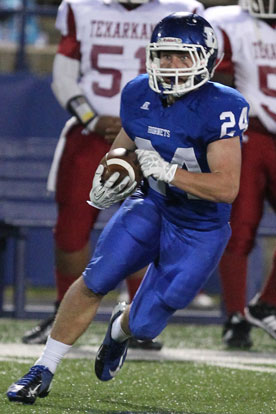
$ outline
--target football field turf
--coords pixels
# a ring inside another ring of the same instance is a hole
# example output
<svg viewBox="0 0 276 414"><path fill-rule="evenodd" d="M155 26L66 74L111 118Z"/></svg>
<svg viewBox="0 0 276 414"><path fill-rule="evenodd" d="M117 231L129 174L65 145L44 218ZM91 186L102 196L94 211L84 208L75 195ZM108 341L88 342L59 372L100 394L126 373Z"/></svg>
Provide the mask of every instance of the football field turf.
<svg viewBox="0 0 276 414"><path fill-rule="evenodd" d="M0 382L1 386L0 407L0 414L32 413L66 414L64 413L115 414L145 413L172 414L276 414L276 342L260 330L254 329L252 335L254 343L251 352L227 351L221 342L221 326L211 325L169 325L160 337L165 347L159 352L130 350L123 368L116 378L106 383L98 381L94 373L94 361L95 353L105 333L106 323L94 323L76 345L73 350L60 365L54 377L52 391L47 398L39 399L31 406L9 403L5 395L7 387L14 381L27 372L44 346L28 346L21 344L20 338L25 330L34 325L34 321L17 321L10 319L0 319Z"/></svg>

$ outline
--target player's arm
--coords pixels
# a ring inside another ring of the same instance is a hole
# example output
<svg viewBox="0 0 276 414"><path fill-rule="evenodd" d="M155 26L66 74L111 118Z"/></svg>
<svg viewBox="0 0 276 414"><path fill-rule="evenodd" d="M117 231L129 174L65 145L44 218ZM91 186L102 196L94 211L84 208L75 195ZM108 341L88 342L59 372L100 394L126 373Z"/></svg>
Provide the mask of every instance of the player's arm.
<svg viewBox="0 0 276 414"><path fill-rule="evenodd" d="M131 140L124 129L125 128L121 128L121 129L113 143L111 147L111 149L120 148L125 148L129 150L135 150L136 148L136 146L133 140Z"/></svg>
<svg viewBox="0 0 276 414"><path fill-rule="evenodd" d="M112 143L121 127L120 117L106 115L98 116L96 110L91 106L82 90L79 86L78 82L80 75L80 64L79 60L66 56L61 53L57 53L54 59L53 70L53 76L52 89L61 106L68 110L71 114L77 118L82 125L90 131L94 131L99 135L103 136L107 142Z"/></svg>
<svg viewBox="0 0 276 414"><path fill-rule="evenodd" d="M232 203L238 194L239 189L241 162L241 149L239 136L234 138L219 140L209 144L207 150L207 159L211 173L201 173L191 172L178 168L176 170L174 177L170 183L189 193L201 198L212 201L219 202Z"/></svg>
<svg viewBox="0 0 276 414"><path fill-rule="evenodd" d="M67 109L71 114L77 118L82 125L90 131L94 131L99 135L103 136L107 142L112 143L121 128L120 118L108 115L98 116L97 111L92 107L85 94L79 85L79 80L81 75L80 70L80 62L81 58L80 43L77 39L75 19L72 9L69 7L67 18L67 33L62 36L58 48L58 52L54 58L53 69L53 76L52 89L57 99L63 108Z"/></svg>
<svg viewBox="0 0 276 414"><path fill-rule="evenodd" d="M239 186L241 163L241 149L239 137L233 137L235 138L218 140L209 144L207 148L207 157L210 173L190 172L180 168L177 164L173 164L166 161L155 151L141 150L136 150L142 171L145 177L153 176L156 179L173 185L188 193L192 194L200 198L216 202L232 203L238 194Z"/></svg>
<svg viewBox="0 0 276 414"><path fill-rule="evenodd" d="M53 74L52 89L61 106L66 109L80 121L84 126L88 126L97 116L96 111L91 107L78 83L80 76L80 62L81 58L80 43L77 38L77 33L75 17L72 9L68 4L67 8L66 21L66 29L62 29L62 36L58 46L58 50L55 56L53 66ZM64 7L61 12L64 13Z"/></svg>
<svg viewBox="0 0 276 414"><path fill-rule="evenodd" d="M53 68L53 76L52 89L61 106L68 110L72 115L76 116L80 123L87 127L92 121L96 122L97 118L96 112L90 105L78 84L78 80L80 75L80 64L79 60L65 55L61 53L57 53L54 59Z"/></svg>

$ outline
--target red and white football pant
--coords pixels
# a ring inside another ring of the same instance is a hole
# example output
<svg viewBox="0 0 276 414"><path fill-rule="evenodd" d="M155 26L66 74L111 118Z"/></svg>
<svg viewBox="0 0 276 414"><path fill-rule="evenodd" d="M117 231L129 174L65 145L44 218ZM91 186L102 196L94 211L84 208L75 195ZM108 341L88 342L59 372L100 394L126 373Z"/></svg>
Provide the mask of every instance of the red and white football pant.
<svg viewBox="0 0 276 414"><path fill-rule="evenodd" d="M57 247L65 252L72 253L81 250L89 242L91 230L96 222L100 210L92 207L87 204L94 174L99 162L111 146L105 142L103 138L93 133L83 134L84 128L81 124L76 124L67 132L65 147L60 162L58 170L56 190L56 198L58 209L58 215L54 233L55 242ZM56 270L57 300L59 303L70 286L76 280L76 275L64 274Z"/></svg>
<svg viewBox="0 0 276 414"><path fill-rule="evenodd" d="M220 263L220 271L223 295L225 303L226 309L228 315L238 311L243 313L246 302L246 288L247 266L248 256L253 247L258 227L263 213L264 201L267 200L276 212L276 137L267 133L257 119L251 118L247 135L248 140L243 144L242 157L242 166L240 188L238 196L233 204L231 218L232 235ZM276 253L275 251L273 262L273 267L262 293L260 299L269 304L276 306Z"/></svg>

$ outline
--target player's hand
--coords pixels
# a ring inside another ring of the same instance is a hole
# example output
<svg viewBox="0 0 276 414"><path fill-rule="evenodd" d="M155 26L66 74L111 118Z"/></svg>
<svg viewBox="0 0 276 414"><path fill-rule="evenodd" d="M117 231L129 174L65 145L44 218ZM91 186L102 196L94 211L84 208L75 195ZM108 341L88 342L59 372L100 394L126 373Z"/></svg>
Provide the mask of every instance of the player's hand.
<svg viewBox="0 0 276 414"><path fill-rule="evenodd" d="M116 185L116 182L120 175L120 173L116 172L110 176L108 180L103 184L101 179L104 169L104 165L100 164L97 169L95 173L93 181L92 188L89 195L91 201L86 201L91 205L99 209L104 209L110 207L111 205L123 200L131 194L135 189L137 185L136 181L130 184L130 177L125 177L120 183Z"/></svg>
<svg viewBox="0 0 276 414"><path fill-rule="evenodd" d="M154 177L156 180L163 181L169 184L173 180L176 170L179 166L176 164L172 164L166 161L160 156L158 152L150 150L145 150L139 149L135 151L138 157L139 162L144 176L147 178L150 176Z"/></svg>
<svg viewBox="0 0 276 414"><path fill-rule="evenodd" d="M121 128L121 121L119 117L109 116L99 116L99 118L95 126L94 127L93 131L104 138L111 145L119 132Z"/></svg>

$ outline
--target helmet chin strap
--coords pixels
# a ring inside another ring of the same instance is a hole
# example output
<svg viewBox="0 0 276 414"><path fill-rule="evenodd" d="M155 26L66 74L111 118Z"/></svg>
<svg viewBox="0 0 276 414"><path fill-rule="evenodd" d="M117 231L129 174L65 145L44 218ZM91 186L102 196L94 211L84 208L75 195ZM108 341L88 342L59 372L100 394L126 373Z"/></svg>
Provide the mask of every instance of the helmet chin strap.
<svg viewBox="0 0 276 414"><path fill-rule="evenodd" d="M210 73L210 78L212 78L214 74L216 69L220 64L222 61L224 57L224 51L221 56L218 60L213 69L211 75Z"/></svg>

